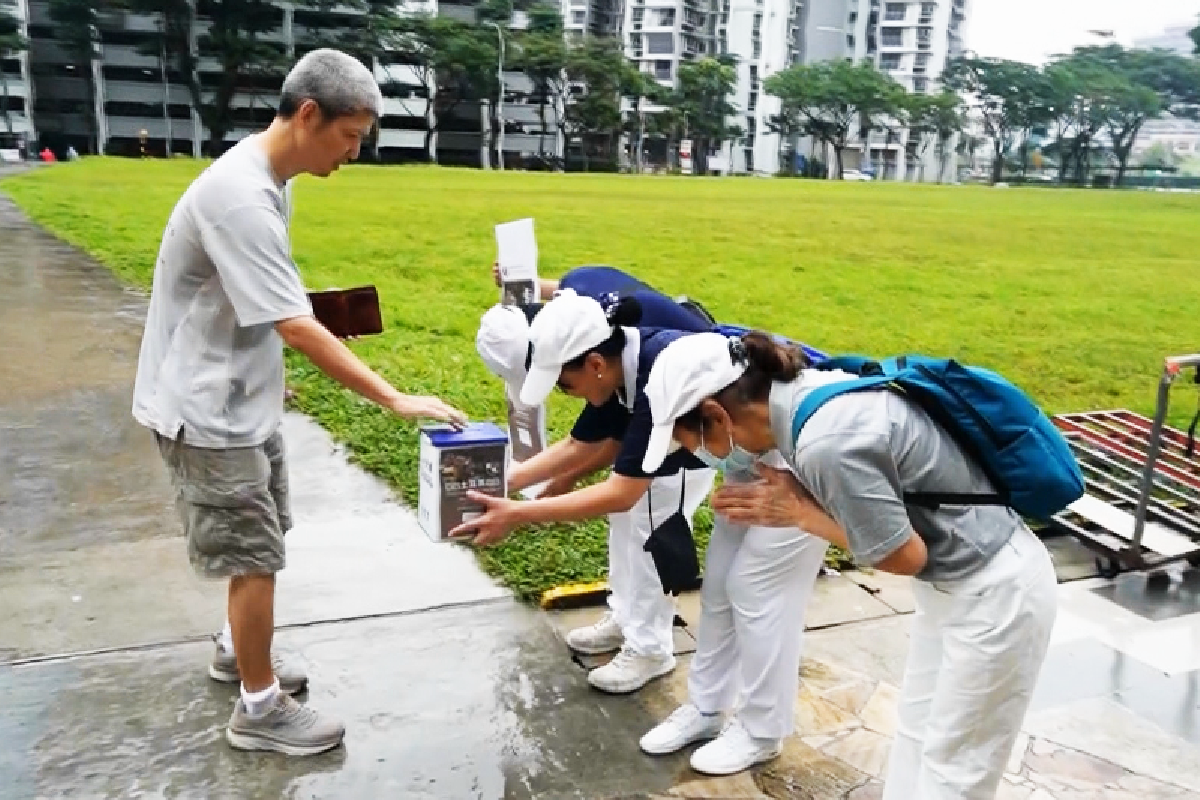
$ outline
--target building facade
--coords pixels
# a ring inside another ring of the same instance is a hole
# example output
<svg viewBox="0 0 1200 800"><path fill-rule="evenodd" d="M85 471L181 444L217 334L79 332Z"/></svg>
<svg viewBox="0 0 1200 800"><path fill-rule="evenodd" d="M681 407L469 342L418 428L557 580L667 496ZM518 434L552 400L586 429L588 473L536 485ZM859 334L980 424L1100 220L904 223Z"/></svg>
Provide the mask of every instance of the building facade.
<svg viewBox="0 0 1200 800"><path fill-rule="evenodd" d="M0 54L0 130L0 150L25 152L29 144L37 139L32 110L35 97L30 69L30 60L28 52ZM27 39L29 13L27 0L0 0L0 11L17 21L19 33Z"/></svg>
<svg viewBox="0 0 1200 800"><path fill-rule="evenodd" d="M812 141L792 143L769 131L767 123L779 110L779 101L761 91L764 79L794 64L819 62L842 58L860 62L868 59L912 93L939 92L937 80L950 59L963 53L970 0L728 0L733 4L727 29L727 50L739 59L739 79L735 103L745 114L739 123L747 133L744 143L730 147L730 171L775 174L785 168L795 146L802 156L814 156L832 165L829 155L813 151ZM935 149L900 129L891 134L873 132L866 155L861 142L855 141L845 155L845 168L869 171L881 178L901 180L936 180L939 172Z"/></svg>
<svg viewBox="0 0 1200 800"><path fill-rule="evenodd" d="M912 92L931 92L948 59L961 52L970 0L560 0L566 37L619 36L626 56L665 87L677 85L680 63L723 54L735 57L737 79L732 101L743 136L710 160L722 172L775 175L803 156L834 162L809 141L786 141L769 129L780 102L762 89L767 78L791 65L841 58L870 60ZM115 11L99 18L97 41L82 53L67 45L49 14L48 0L0 0L17 9L28 30L29 52L3 62L13 129L61 151L70 145L81 153L201 155L210 152L210 133L193 107L187 84L160 50L160 23L155 17ZM537 94L527 75L503 70L502 134L491 133L498 97L442 103L422 71L382 54L359 55L372 62L385 99L373 155L384 161L427 160L464 165L491 165L502 146L505 166L560 163L566 151L558 122L564 110ZM891 135L873 134L866 147L856 141L845 155L845 166L891 179L935 179L932 150L900 130ZM352 11L296 9L285 3L279 6L277 27L263 39L290 61L320 43L323 34L357 24ZM281 79L277 73L243 76L232 98L233 122L217 151L270 123ZM405 10L475 20L474 0L405 0ZM222 79L218 63L202 58L197 71L203 96L212 96ZM667 161L664 142L646 141L644 150L653 160ZM195 35L201 36L209 22L199 18ZM512 25L522 27L519 12Z"/></svg>
<svg viewBox="0 0 1200 800"><path fill-rule="evenodd" d="M193 107L189 86L162 51L158 18L120 11L105 12L97 21L97 42L84 53L66 44L45 0L0 0L18 5L27 26L28 51L3 62L10 116L14 131L61 152L71 145L79 152L125 155L201 155L210 152L210 133ZM473 165L489 162L490 139L485 122L493 112L494 99L445 104L444 119L436 119L431 106L433 91L419 70L382 55L362 56L371 63L384 96L384 111L373 147L377 158L387 161L425 160L431 152L446 163ZM547 109L545 130L530 80L521 73L505 69L503 114L505 163L516 165L538 152L555 150L558 118L553 108ZM329 31L357 24L354 13L336 10L313 11L280 4L277 27L261 39L290 61L320 44ZM217 149L223 149L250 133L265 128L273 117L282 78L279 73L243 74L232 99L232 124ZM406 0L406 10L473 18L474 4L417 0ZM220 65L213 59L200 59L197 72L203 98L211 97L221 82ZM207 30L208 20L197 20L196 38ZM0 132L7 132L5 121L0 118Z"/></svg>

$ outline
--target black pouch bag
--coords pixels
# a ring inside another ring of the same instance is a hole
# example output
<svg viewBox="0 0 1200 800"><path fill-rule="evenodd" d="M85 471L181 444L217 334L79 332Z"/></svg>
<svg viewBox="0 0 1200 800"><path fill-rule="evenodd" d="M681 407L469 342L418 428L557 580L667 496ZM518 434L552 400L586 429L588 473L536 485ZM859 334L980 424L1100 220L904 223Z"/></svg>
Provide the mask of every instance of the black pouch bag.
<svg viewBox="0 0 1200 800"><path fill-rule="evenodd" d="M651 554L665 594L677 595L682 592L697 589L701 586L700 566L691 526L684 512L684 505L686 490L686 475L682 475L681 495L678 509L652 532L643 549ZM652 512L648 509L651 519L653 527ZM653 504L648 501L648 505L652 510Z"/></svg>

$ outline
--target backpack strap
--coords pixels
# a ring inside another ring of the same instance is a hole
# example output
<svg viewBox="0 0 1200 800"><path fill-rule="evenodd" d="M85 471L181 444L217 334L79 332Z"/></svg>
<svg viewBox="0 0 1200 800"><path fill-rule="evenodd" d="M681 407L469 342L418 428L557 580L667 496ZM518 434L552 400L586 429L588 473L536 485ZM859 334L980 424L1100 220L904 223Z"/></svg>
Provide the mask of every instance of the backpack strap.
<svg viewBox="0 0 1200 800"><path fill-rule="evenodd" d="M859 391L885 385L891 383L891 378L886 376L868 377L826 384L811 391L803 400L793 417L791 429L793 446L803 427L811 416L826 402L836 396L851 391Z"/></svg>
<svg viewBox="0 0 1200 800"><path fill-rule="evenodd" d="M872 377L868 377L827 384L811 391L801 403L793 417L791 430L793 447L805 423L824 403L836 396L848 392L888 386L892 383L892 376L876 374ZM1008 501L1000 494L947 493L931 492L904 492L902 500L906 504L936 511L941 505L1008 505ZM841 366L834 365L832 369L844 369L848 366L857 366L870 372L881 371L886 372L897 367L903 368L903 361L896 365L886 364L880 369L879 363L866 360L836 359L842 362Z"/></svg>

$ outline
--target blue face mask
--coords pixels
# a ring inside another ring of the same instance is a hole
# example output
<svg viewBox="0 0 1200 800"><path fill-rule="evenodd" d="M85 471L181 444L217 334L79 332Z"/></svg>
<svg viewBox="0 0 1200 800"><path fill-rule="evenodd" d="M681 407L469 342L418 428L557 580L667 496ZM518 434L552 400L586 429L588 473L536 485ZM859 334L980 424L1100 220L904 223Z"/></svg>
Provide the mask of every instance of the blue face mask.
<svg viewBox="0 0 1200 800"><path fill-rule="evenodd" d="M708 451L704 441L702 432L701 446L693 453L697 458L708 466L725 474L732 473L746 473L753 474L758 460L756 456L733 442L730 436L730 452L725 458L718 458Z"/></svg>

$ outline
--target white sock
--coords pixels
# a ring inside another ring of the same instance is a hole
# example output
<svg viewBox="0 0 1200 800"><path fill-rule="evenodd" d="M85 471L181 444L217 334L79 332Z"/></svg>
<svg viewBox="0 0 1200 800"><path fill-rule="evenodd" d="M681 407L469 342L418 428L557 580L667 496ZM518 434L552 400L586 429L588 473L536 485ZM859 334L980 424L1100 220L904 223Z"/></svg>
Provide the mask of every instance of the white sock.
<svg viewBox="0 0 1200 800"><path fill-rule="evenodd" d="M223 628L218 637L218 642L222 649L231 654L235 653L230 623L226 620Z"/></svg>
<svg viewBox="0 0 1200 800"><path fill-rule="evenodd" d="M261 691L253 693L248 692L242 683L240 691L242 700L248 715L253 718L257 718L266 714L274 705L276 699L280 692L277 678L269 687Z"/></svg>

